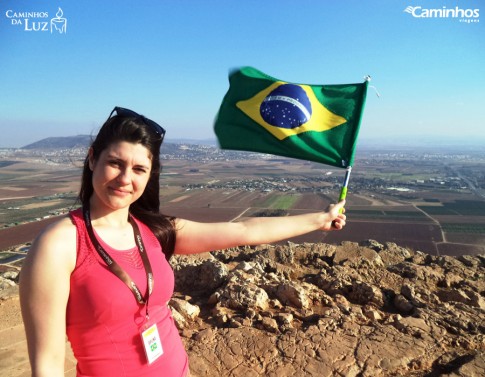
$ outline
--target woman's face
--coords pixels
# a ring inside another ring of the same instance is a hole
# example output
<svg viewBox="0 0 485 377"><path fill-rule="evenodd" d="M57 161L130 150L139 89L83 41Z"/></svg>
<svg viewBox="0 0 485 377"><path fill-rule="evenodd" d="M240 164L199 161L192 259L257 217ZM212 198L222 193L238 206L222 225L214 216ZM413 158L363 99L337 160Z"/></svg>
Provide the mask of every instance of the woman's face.
<svg viewBox="0 0 485 377"><path fill-rule="evenodd" d="M93 187L94 191L91 200L92 205L112 210L116 210L126 208L140 197L144 191L150 176L152 164L152 160L150 151L142 145L122 141L113 143L103 150L97 159L93 157L91 149L89 152L89 164L90 168L93 172Z"/></svg>

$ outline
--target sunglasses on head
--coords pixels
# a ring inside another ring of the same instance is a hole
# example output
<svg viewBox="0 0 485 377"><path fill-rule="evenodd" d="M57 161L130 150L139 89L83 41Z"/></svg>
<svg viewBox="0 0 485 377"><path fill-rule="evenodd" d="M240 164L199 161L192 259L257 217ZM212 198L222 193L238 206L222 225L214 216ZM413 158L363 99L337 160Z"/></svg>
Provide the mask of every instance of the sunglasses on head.
<svg viewBox="0 0 485 377"><path fill-rule="evenodd" d="M162 141L166 132L165 129L155 122L150 119L131 110L124 108L116 106L110 114L109 119L113 116L113 114L124 117L132 117L140 120L158 135L159 135Z"/></svg>

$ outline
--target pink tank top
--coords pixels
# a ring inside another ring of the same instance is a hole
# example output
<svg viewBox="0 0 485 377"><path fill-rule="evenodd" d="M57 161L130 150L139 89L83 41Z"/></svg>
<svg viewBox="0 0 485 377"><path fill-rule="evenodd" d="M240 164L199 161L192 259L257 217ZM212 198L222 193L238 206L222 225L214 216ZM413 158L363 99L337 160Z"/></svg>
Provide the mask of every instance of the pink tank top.
<svg viewBox="0 0 485 377"><path fill-rule="evenodd" d="M70 280L70 293L67 308L67 335L77 361L77 377L135 377L185 376L188 371L188 357L167 304L173 294L174 284L174 276L173 271L162 253L159 242L148 227L136 220L142 236L153 271L154 287L148 303L150 319L156 320L164 354L151 364L147 363L139 328L145 322L146 306L138 304L131 290L116 276L109 270L92 245L85 226L81 208L70 213L71 218L77 229L77 262ZM144 295L147 288L146 273L137 248L122 251L113 249L98 237L99 242L111 256L131 277Z"/></svg>

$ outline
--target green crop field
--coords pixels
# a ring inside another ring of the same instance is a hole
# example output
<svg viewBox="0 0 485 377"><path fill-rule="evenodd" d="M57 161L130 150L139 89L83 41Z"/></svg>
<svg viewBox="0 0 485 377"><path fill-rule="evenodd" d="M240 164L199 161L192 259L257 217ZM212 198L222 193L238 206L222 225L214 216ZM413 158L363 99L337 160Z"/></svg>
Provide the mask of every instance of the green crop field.
<svg viewBox="0 0 485 377"><path fill-rule="evenodd" d="M385 216L384 211L380 210L358 210L348 209L347 208L346 213L349 217L350 215L362 217L381 217Z"/></svg>
<svg viewBox="0 0 485 377"><path fill-rule="evenodd" d="M276 195L272 195L259 205L260 207L273 209L283 209L283 210L292 208L297 201L300 197L299 195L281 195L283 196Z"/></svg>
<svg viewBox="0 0 485 377"><path fill-rule="evenodd" d="M369 219L387 219L389 220L394 219L409 220L420 221L428 219L426 215L421 212L415 211L400 211L394 210L390 211L380 210L359 210L347 209L347 216L352 216Z"/></svg>
<svg viewBox="0 0 485 377"><path fill-rule="evenodd" d="M419 206L420 209L431 215L451 215L474 216L485 216L485 202L481 201L465 200L457 200L453 202L445 203L441 206Z"/></svg>
<svg viewBox="0 0 485 377"><path fill-rule="evenodd" d="M384 212L387 216L401 218L407 218L420 219L427 218L427 217L424 213L416 211L384 211Z"/></svg>
<svg viewBox="0 0 485 377"><path fill-rule="evenodd" d="M447 233L462 233L481 234L485 234L485 224L467 223L443 223L442 225L441 223L442 230Z"/></svg>

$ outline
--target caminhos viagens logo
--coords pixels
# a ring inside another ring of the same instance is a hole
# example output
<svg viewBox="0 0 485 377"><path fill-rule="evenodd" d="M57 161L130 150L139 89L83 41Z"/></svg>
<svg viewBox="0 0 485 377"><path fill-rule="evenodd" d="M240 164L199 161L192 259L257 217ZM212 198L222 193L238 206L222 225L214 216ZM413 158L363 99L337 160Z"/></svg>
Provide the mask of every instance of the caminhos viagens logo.
<svg viewBox="0 0 485 377"><path fill-rule="evenodd" d="M435 8L427 8L420 6L409 6L404 9L404 13L408 13L415 18L422 19L450 19L457 20L464 23L477 23L480 21L479 16L480 10L477 8L462 8L458 6L454 7L448 7L444 6Z"/></svg>

